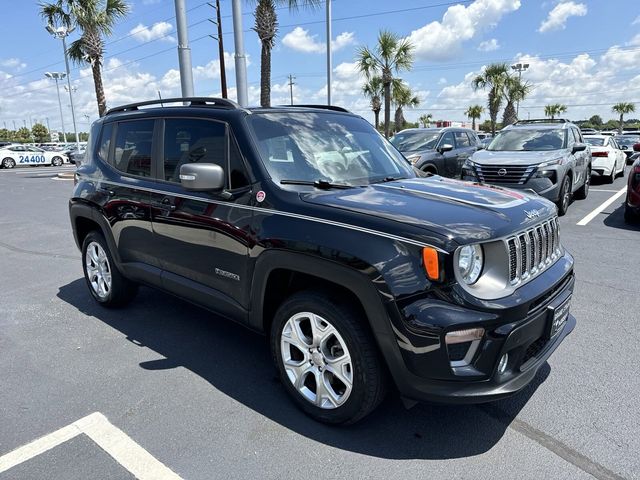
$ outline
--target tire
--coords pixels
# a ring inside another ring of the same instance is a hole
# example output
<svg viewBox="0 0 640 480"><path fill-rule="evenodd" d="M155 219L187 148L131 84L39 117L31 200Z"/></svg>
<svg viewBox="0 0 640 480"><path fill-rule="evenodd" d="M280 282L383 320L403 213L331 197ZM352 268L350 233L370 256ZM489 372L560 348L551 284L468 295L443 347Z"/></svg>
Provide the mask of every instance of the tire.
<svg viewBox="0 0 640 480"><path fill-rule="evenodd" d="M52 166L58 167L62 165L63 164L63 160L61 157L55 156L57 157L53 157L52 162Z"/></svg>
<svg viewBox="0 0 640 480"><path fill-rule="evenodd" d="M346 301L341 301L336 296L317 291L303 291L293 295L283 302L276 313L270 333L272 355L282 383L289 394L300 409L316 420L328 424L352 424L363 418L377 407L384 397L386 390L386 371L378 352L373 338L362 315ZM324 379L324 395L318 396L318 378ZM340 379L331 372L342 370ZM315 332L315 341L311 332Z"/></svg>
<svg viewBox="0 0 640 480"><path fill-rule="evenodd" d="M625 176L625 172L626 162L622 162L622 166L621 171L616 175L619 177L623 177Z"/></svg>
<svg viewBox="0 0 640 480"><path fill-rule="evenodd" d="M92 297L101 305L107 307L117 307L125 305L137 294L137 285L124 277L119 271L116 266L111 253L103 235L96 231L92 231L85 237L82 248L82 262L85 279Z"/></svg>
<svg viewBox="0 0 640 480"><path fill-rule="evenodd" d="M11 158L9 157L2 159L2 164L3 168L10 169L14 168L16 164L15 165L15 161Z"/></svg>
<svg viewBox="0 0 640 480"><path fill-rule="evenodd" d="M433 165L429 164L422 167L421 166L421 171L425 173L426 174L434 175L438 175L438 173L437 168Z"/></svg>
<svg viewBox="0 0 640 480"><path fill-rule="evenodd" d="M568 209L568 207L571 201L571 179L566 175L563 179L561 188L558 200L556 204L558 208L558 215L561 216L565 215Z"/></svg>
<svg viewBox="0 0 640 480"><path fill-rule="evenodd" d="M586 199L588 195L591 181L591 169L589 169L586 176L583 186L578 189L575 194L575 198L582 200Z"/></svg>
<svg viewBox="0 0 640 480"><path fill-rule="evenodd" d="M630 207L629 206L626 200L625 201L624 219L627 224L633 224L637 223L640 219L637 213Z"/></svg>
<svg viewBox="0 0 640 480"><path fill-rule="evenodd" d="M612 169L612 170L611 174L605 177L605 182L608 184L612 184L617 176L617 175L615 172L615 165Z"/></svg>

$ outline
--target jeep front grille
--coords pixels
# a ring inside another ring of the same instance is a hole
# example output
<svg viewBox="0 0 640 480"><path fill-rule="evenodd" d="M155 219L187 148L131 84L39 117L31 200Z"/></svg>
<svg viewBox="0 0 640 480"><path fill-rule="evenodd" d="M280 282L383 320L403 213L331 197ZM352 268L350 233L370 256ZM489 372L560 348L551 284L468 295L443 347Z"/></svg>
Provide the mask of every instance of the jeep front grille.
<svg viewBox="0 0 640 480"><path fill-rule="evenodd" d="M559 218L555 217L547 221L541 223L507 238L506 242L508 250L509 264L509 280L512 285L516 285L537 275L545 270L555 262L561 255L559 236Z"/></svg>
<svg viewBox="0 0 640 480"><path fill-rule="evenodd" d="M491 165L483 165L475 164L475 171L476 175L481 182L495 184L518 184L523 185L528 181L536 170L536 166L513 166Z"/></svg>

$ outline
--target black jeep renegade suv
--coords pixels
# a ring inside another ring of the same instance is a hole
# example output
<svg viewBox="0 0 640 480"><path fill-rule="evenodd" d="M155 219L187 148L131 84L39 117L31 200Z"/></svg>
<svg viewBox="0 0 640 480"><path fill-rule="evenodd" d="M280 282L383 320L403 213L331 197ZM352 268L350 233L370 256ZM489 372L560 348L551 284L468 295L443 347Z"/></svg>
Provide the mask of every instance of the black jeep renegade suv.
<svg viewBox="0 0 640 480"><path fill-rule="evenodd" d="M162 108L149 101L113 109L93 124L85 161L78 167L76 183L70 202L70 217L90 293L102 306L121 306L135 295L137 283L154 286L268 335L274 360L283 384L297 404L312 417L328 423L353 423L375 409L389 387L395 386L405 399L447 402L482 402L502 398L523 388L576 324L568 309L574 284L573 260L560 243L556 207L545 199L525 193L434 176L424 178L365 120L336 107L289 107L244 109L229 100L196 98L163 101L187 104Z"/></svg>

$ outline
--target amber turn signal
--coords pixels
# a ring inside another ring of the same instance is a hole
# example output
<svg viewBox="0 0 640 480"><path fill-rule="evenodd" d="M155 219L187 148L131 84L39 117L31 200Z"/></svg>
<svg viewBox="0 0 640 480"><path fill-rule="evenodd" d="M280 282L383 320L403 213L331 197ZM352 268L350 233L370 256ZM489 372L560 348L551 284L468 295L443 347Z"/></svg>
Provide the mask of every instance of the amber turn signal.
<svg viewBox="0 0 640 480"><path fill-rule="evenodd" d="M426 271L427 275L430 280L439 281L440 279L440 275L439 258L437 250L431 247L424 247L422 252L424 267Z"/></svg>

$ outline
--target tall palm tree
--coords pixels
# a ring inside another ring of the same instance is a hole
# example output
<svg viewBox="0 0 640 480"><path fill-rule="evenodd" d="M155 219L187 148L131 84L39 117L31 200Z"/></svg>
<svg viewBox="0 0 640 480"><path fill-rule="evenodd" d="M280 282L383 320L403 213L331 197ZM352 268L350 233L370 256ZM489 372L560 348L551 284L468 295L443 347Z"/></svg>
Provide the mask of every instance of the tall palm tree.
<svg viewBox="0 0 640 480"><path fill-rule="evenodd" d="M432 114L423 114L418 119L420 124L422 124L423 128L427 128L427 124L428 126L431 122L433 117Z"/></svg>
<svg viewBox="0 0 640 480"><path fill-rule="evenodd" d="M546 116L551 118L551 120L554 120L556 115L559 115L567 111L567 106L563 104L549 104L544 107L544 111L545 115Z"/></svg>
<svg viewBox="0 0 640 480"><path fill-rule="evenodd" d="M621 135L623 131L624 115L635 111L635 104L622 102L617 104L612 107L612 111L617 113L620 115L619 126L619 132Z"/></svg>
<svg viewBox="0 0 640 480"><path fill-rule="evenodd" d="M297 0L257 0L256 10L254 14L255 20L253 29L257 34L261 43L261 67L260 90L260 103L262 107L270 107L271 79L271 52L275 44L275 38L278 32L278 22L276 10L276 5L287 5L290 11L295 11L303 3L305 7L314 8L321 4L323 0L305 0L301 2Z"/></svg>
<svg viewBox="0 0 640 480"><path fill-rule="evenodd" d="M70 44L67 54L77 64L87 63L91 66L99 115L103 116L106 111L106 102L102 80L102 63L104 55L104 37L111 35L113 27L118 20L126 16L131 9L125 0L58 0L52 3L40 3L40 14L52 27L79 28L81 32L81 37Z"/></svg>
<svg viewBox="0 0 640 480"><path fill-rule="evenodd" d="M495 134L497 118L504 96L503 87L508 75L509 69L507 63L495 63L487 66L483 72L472 80L472 86L474 90L485 89L489 89L488 98L488 105L492 134Z"/></svg>
<svg viewBox="0 0 640 480"><path fill-rule="evenodd" d="M357 58L356 60L359 71L365 74L367 78L378 75L382 78L384 94L384 125L385 137L389 137L390 114L391 106L391 86L393 79L393 74L398 73L404 70L410 70L413 63L413 53L414 47L410 41L406 39L402 39L395 34L388 31L382 30L379 34L375 48L371 49L365 46L358 49Z"/></svg>
<svg viewBox="0 0 640 480"><path fill-rule="evenodd" d="M382 78L378 76L373 76L367 80L362 89L365 96L369 98L372 110L374 114L376 131L379 127L379 116L382 106L382 98L384 94L383 89Z"/></svg>
<svg viewBox="0 0 640 480"><path fill-rule="evenodd" d="M414 94L410 87L397 78L392 84L392 101L396 108L395 114L394 116L395 130L397 132L403 129L406 122L405 121L403 113L403 108L407 107L412 108L417 106L420 104L420 100L418 96Z"/></svg>
<svg viewBox="0 0 640 480"><path fill-rule="evenodd" d="M507 102L503 115L503 126L511 125L518 120L515 104L525 99L530 92L532 87L530 83L523 81L518 77L514 76L508 76L503 87L503 94Z"/></svg>
<svg viewBox="0 0 640 480"><path fill-rule="evenodd" d="M480 119L482 112L483 114L484 108L480 105L471 105L473 106L469 106L465 114L468 118L472 119L472 129L476 131L476 119Z"/></svg>

